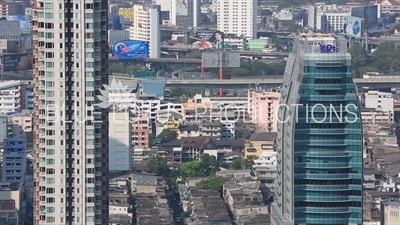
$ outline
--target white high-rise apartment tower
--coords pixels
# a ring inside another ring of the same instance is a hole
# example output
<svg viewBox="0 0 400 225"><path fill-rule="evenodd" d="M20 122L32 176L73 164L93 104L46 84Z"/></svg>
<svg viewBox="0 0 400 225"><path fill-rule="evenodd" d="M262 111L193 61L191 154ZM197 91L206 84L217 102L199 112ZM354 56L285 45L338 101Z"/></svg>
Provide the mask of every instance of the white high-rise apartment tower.
<svg viewBox="0 0 400 225"><path fill-rule="evenodd" d="M59 225L71 225L75 224L96 225L108 224L108 109L102 109L94 105L99 101L96 97L104 84L108 84L108 53L107 40L108 4L107 0L34 0L33 11L34 71L35 97L34 132L35 142L34 177L34 225L40 225L54 224Z"/></svg>
<svg viewBox="0 0 400 225"><path fill-rule="evenodd" d="M217 22L217 29L227 34L234 34L238 36L238 37L242 36L248 38L257 38L257 0L218 0L218 8L219 10Z"/></svg>
<svg viewBox="0 0 400 225"><path fill-rule="evenodd" d="M161 37L159 23L160 25L160 19L159 15L161 7L159 5L143 4L136 4L133 6L134 16L135 20L130 28L130 39L132 40L149 41L149 58L160 58L160 51Z"/></svg>

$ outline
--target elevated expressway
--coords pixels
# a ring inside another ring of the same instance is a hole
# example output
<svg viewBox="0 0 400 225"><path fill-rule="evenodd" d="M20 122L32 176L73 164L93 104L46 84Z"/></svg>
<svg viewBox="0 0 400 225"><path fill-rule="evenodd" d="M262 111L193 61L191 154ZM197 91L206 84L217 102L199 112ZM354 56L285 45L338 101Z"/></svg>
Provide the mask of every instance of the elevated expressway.
<svg viewBox="0 0 400 225"><path fill-rule="evenodd" d="M249 88L253 87L258 86L269 88L280 87L282 84L282 78L278 78L277 79L275 75L274 78L268 79L232 79L218 80L214 79L202 80L190 80L168 79L161 79L166 81L166 87L175 87L194 88L199 86L207 88L217 88L222 87L227 89L238 88ZM354 80L358 87L383 88L400 88L400 80L398 76L382 76L382 78L366 78L368 79L358 78L354 79ZM114 77L118 80L129 82L134 82L134 78L118 77Z"/></svg>
<svg viewBox="0 0 400 225"><path fill-rule="evenodd" d="M240 51L236 51L234 52L239 52L241 56L247 56L266 57L270 57L283 58L288 57L288 54L290 53L284 52L269 52L269 53L257 51L250 51L242 50ZM192 48L192 46L190 45L172 45L174 46L167 45L163 45L165 46L161 46L161 51L180 52L189 52L197 49Z"/></svg>

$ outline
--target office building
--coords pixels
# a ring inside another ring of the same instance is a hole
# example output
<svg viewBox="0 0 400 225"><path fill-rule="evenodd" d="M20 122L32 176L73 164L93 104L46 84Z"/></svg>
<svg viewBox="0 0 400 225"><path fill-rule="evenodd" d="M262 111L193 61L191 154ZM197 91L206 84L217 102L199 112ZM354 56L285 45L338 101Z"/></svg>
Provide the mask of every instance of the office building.
<svg viewBox="0 0 400 225"><path fill-rule="evenodd" d="M12 138L10 139L5 139L3 145L3 146L2 179L3 182L10 182L10 183L14 182L25 183L26 163L26 139L17 138Z"/></svg>
<svg viewBox="0 0 400 225"><path fill-rule="evenodd" d="M11 16L20 15L24 15L25 7L25 2L21 1L1 1L0 4L0 15L5 16Z"/></svg>
<svg viewBox="0 0 400 225"><path fill-rule="evenodd" d="M200 26L201 22L201 13L200 0L189 0L183 1L186 3L184 4L180 4L179 1L172 0L171 7L171 13L170 17L171 25L174 26L192 27L196 27Z"/></svg>
<svg viewBox="0 0 400 225"><path fill-rule="evenodd" d="M289 56L286 66L280 104L288 106L279 108L278 119L283 122L278 122L277 141L277 151L278 173L276 194L278 201L272 207L273 224L283 224L288 223L314 225L328 224L333 225L346 224L363 225L362 202L363 136L359 102L356 89L351 73L351 57L347 50L347 41L341 37L329 36L325 37L295 37L293 51Z"/></svg>
<svg viewBox="0 0 400 225"><path fill-rule="evenodd" d="M218 30L225 32L225 34L233 34L239 37L243 36L243 37L251 39L257 39L257 0L239 0L235 1L229 0L219 0L218 2L219 12L217 22L217 26Z"/></svg>
<svg viewBox="0 0 400 225"><path fill-rule="evenodd" d="M132 25L130 28L130 40L136 40L145 41L149 42L149 54L150 58L160 58L160 48L161 42L160 25L159 14L160 10L160 6L158 5L134 4L133 8L134 12L134 20Z"/></svg>
<svg viewBox="0 0 400 225"><path fill-rule="evenodd" d="M308 26L311 30L315 31L326 32L334 32L343 30L343 26L344 16L351 16L351 7L345 7L334 5L326 5L323 3L319 3L317 4L309 6L308 17Z"/></svg>
<svg viewBox="0 0 400 225"><path fill-rule="evenodd" d="M129 113L125 111L123 112L110 112L109 117L110 118L109 123L109 171L129 171L131 168L131 137L132 139L131 132L132 131L130 122Z"/></svg>
<svg viewBox="0 0 400 225"><path fill-rule="evenodd" d="M0 30L2 31L0 34L0 39L15 40L20 40L21 36L21 34L20 21L14 21L0 20Z"/></svg>
<svg viewBox="0 0 400 225"><path fill-rule="evenodd" d="M98 91L108 83L108 47L107 43L108 7L107 0L88 0L84 1L58 0L47 2L35 0L32 7L33 13L32 23L34 47L34 76L35 96L34 125L34 171L35 175L34 212L33 224L75 224L98 225L108 224L109 201L108 196L108 109L99 108L100 101L96 96L102 94Z"/></svg>
<svg viewBox="0 0 400 225"><path fill-rule="evenodd" d="M130 32L127 28L127 30L108 30L109 46L111 46L113 47L115 42L118 42L122 40L129 40L130 38Z"/></svg>

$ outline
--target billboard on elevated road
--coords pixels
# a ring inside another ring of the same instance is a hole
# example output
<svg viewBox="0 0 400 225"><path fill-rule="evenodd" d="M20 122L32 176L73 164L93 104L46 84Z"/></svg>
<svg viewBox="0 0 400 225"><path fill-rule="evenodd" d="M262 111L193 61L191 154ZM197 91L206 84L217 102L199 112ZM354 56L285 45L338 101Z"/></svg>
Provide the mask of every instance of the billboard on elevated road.
<svg viewBox="0 0 400 225"><path fill-rule="evenodd" d="M148 58L149 56L149 42L145 41L141 41L130 40L126 41L114 42L114 56L119 59L127 59L144 58Z"/></svg>
<svg viewBox="0 0 400 225"><path fill-rule="evenodd" d="M192 44L192 48L203 50L208 49L223 49L225 48L224 37L224 33L221 31L217 30L217 31L209 33L210 32L199 32L195 31L191 34L190 39L194 41Z"/></svg>

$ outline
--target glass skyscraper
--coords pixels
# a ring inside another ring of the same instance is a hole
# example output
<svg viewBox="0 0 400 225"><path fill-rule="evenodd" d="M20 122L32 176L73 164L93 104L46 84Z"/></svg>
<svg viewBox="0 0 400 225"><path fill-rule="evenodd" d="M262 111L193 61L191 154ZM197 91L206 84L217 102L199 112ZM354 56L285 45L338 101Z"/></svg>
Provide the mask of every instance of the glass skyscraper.
<svg viewBox="0 0 400 225"><path fill-rule="evenodd" d="M278 172L276 197L278 201L272 207L272 217L273 224L317 225L362 225L362 152L363 148L362 125L359 104L355 86L351 73L351 57L347 50L346 40L331 36L329 37L296 37L293 50L288 59L285 71L281 100L278 115L279 120L277 140L278 146Z"/></svg>

